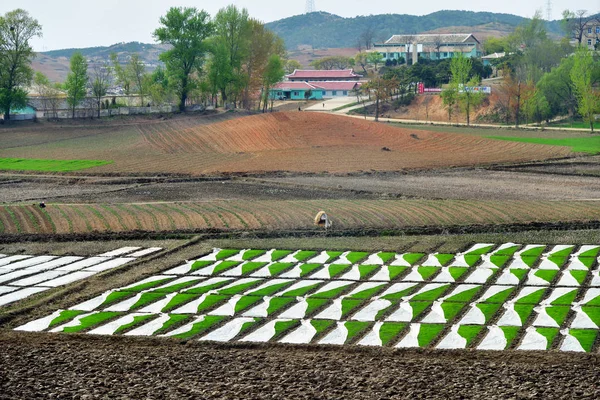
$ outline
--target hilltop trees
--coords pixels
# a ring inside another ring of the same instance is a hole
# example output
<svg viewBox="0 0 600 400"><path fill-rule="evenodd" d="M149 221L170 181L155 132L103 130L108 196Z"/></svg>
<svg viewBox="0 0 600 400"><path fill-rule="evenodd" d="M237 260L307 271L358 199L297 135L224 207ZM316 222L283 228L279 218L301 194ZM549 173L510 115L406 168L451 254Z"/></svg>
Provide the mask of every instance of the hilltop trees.
<svg viewBox="0 0 600 400"><path fill-rule="evenodd" d="M70 71L64 84L65 89L67 93L67 102L72 110L72 117L75 118L75 108L85 99L87 92L88 76L87 72L88 66L87 61L81 53L77 52L71 57L70 64Z"/></svg>
<svg viewBox="0 0 600 400"><path fill-rule="evenodd" d="M32 38L42 36L41 25L25 11L20 8L0 16L0 109L4 114L6 120L10 120L10 110L14 107L24 107L26 103L27 93L25 88L31 84L34 74L31 64L34 54L29 42Z"/></svg>
<svg viewBox="0 0 600 400"><path fill-rule="evenodd" d="M180 111L184 111L189 93L197 87L198 80L196 74L200 73L208 49L206 41L214 31L214 26L207 11L199 11L195 8L181 8L173 7L159 20L162 26L155 30L153 35L156 40L163 44L170 44L172 48L161 54L159 59L165 63L169 81L177 94L179 101Z"/></svg>

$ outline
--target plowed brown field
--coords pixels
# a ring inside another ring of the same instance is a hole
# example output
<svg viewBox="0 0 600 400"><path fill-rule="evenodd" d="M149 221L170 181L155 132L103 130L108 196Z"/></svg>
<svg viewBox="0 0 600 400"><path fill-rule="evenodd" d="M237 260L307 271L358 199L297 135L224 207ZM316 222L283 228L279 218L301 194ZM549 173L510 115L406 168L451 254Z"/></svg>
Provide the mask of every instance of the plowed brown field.
<svg viewBox="0 0 600 400"><path fill-rule="evenodd" d="M314 215L323 208L333 218L335 230L386 229L400 229L415 227L453 226L571 222L585 222L600 220L600 202L574 201L570 202L532 201L392 200L321 200L299 201L254 201L232 200L188 203L157 203L106 205L94 204L49 205L42 213L33 206L0 206L0 234L53 234L144 231L151 232L218 230L222 231L241 230L268 230L279 231L314 228L312 224Z"/></svg>
<svg viewBox="0 0 600 400"><path fill-rule="evenodd" d="M342 116L305 112L281 112L236 118L236 114L223 113L216 117L179 117L166 121L135 121L122 125L111 125L90 127L49 125L47 130L37 126L13 129L2 133L4 139L0 145L0 157L111 160L112 164L79 172L86 175L98 173L123 174L180 174L191 175L245 172L256 173L274 171L347 173L365 171L392 171L462 166L486 165L499 163L540 160L567 156L571 153L568 148L487 139L478 136L402 128ZM384 146L392 151L383 151Z"/></svg>

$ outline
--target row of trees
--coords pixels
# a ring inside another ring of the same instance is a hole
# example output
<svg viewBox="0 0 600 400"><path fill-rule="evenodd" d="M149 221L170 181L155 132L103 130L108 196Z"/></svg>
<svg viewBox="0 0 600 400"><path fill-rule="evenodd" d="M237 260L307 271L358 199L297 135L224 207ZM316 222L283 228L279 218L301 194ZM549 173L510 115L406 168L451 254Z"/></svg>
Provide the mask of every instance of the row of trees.
<svg viewBox="0 0 600 400"><path fill-rule="evenodd" d="M116 84L122 87L126 95L139 96L142 106L150 102L156 105L167 103L177 103L182 111L191 102L207 102L252 108L258 101L258 108L267 108L269 89L282 79L287 69L298 66L292 62L286 63L284 42L256 19L250 18L246 9L229 6L220 10L213 18L205 11L194 8L171 8L160 20L160 27L153 32L154 38L160 43L169 45L169 49L159 56L165 67L160 67L151 74L147 72L144 62L136 53L127 60L121 60L114 54L106 62L89 65L83 54L75 53L70 60L70 73L62 85L53 84L42 74L35 75L31 65L35 54L28 41L37 36L41 36L41 26L23 10L19 9L0 17L0 105L6 119L10 119L10 110L26 106L27 88L33 83L45 104L45 109L54 110L66 99L74 118L77 107L83 103L92 101L91 107L100 115L100 109L106 106L103 99L112 85Z"/></svg>
<svg viewBox="0 0 600 400"><path fill-rule="evenodd" d="M523 121L540 123L564 115L574 116L578 113L593 128L594 115L600 112L600 96L596 87L600 81L600 60L583 42L575 50L569 43L569 37L557 42L550 39L547 34L544 21L537 14L529 23L516 29L514 33L502 41L505 50L511 54L497 61L497 68L502 70L504 78L498 90L498 101L496 109L492 117L495 121L520 125Z"/></svg>

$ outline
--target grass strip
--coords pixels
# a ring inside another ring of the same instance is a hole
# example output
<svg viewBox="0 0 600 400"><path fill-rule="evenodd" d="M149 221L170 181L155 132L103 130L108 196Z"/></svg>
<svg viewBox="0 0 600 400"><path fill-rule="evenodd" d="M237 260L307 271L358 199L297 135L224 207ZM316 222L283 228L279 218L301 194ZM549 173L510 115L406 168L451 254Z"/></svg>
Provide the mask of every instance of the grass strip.
<svg viewBox="0 0 600 400"><path fill-rule="evenodd" d="M294 252L290 250L276 250L272 253L271 258L271 260L274 262L283 258L287 256L292 253Z"/></svg>
<svg viewBox="0 0 600 400"><path fill-rule="evenodd" d="M304 296L309 292L322 284L320 282L312 285L300 288L293 290L287 291L279 295L279 296L284 297L290 297L292 298Z"/></svg>
<svg viewBox="0 0 600 400"><path fill-rule="evenodd" d="M318 253L315 251L304 250L299 252L293 257L295 258L299 261L301 262L309 258L315 257L314 256Z"/></svg>
<svg viewBox="0 0 600 400"><path fill-rule="evenodd" d="M475 306L483 313L485 317L485 323L487 324L496 313L502 305L503 304L497 303L480 303Z"/></svg>
<svg viewBox="0 0 600 400"><path fill-rule="evenodd" d="M422 259L425 255L424 253L408 253L403 255L404 260L412 266L414 266L418 261Z"/></svg>
<svg viewBox="0 0 600 400"><path fill-rule="evenodd" d="M350 252L345 258L353 264L356 264L360 261L366 258L369 254L370 253L364 252Z"/></svg>
<svg viewBox="0 0 600 400"><path fill-rule="evenodd" d="M86 312L85 311L73 310L63 310L58 317L51 321L50 325L49 323L49 328L53 328L53 327L61 325L73 319L79 315L80 315Z"/></svg>
<svg viewBox="0 0 600 400"><path fill-rule="evenodd" d="M237 254L241 251L240 250L230 249L223 249L215 256L216 258L216 260L222 260L228 258Z"/></svg>
<svg viewBox="0 0 600 400"><path fill-rule="evenodd" d="M295 327L299 326L299 321L297 320L292 320L288 321L279 321L275 323L275 336L270 340L275 340L279 338L284 334Z"/></svg>
<svg viewBox="0 0 600 400"><path fill-rule="evenodd" d="M418 267L418 273L422 276L423 280L427 280L433 276L434 275L440 272L440 268L438 267Z"/></svg>
<svg viewBox="0 0 600 400"><path fill-rule="evenodd" d="M328 303L328 299L312 298L308 298L307 301L308 306L305 315L307 317L311 315L317 310L324 306L324 305Z"/></svg>
<svg viewBox="0 0 600 400"><path fill-rule="evenodd" d="M295 282L291 281L272 285L252 292L248 293L248 295L265 297L263 296L270 296L276 293L286 287L289 286Z"/></svg>
<svg viewBox="0 0 600 400"><path fill-rule="evenodd" d="M450 275L452 276L455 281L459 280L469 269L470 268L460 267L450 267L449 270Z"/></svg>
<svg viewBox="0 0 600 400"><path fill-rule="evenodd" d="M273 276L277 276L287 270L294 266L294 263L275 263L270 266L269 267L269 271L272 277Z"/></svg>
<svg viewBox="0 0 600 400"><path fill-rule="evenodd" d="M529 143L549 145L555 146L570 147L572 152L579 153L596 154L600 153L600 136L564 138L558 139L526 137L514 137L492 136L485 136L490 139Z"/></svg>
<svg viewBox="0 0 600 400"><path fill-rule="evenodd" d="M570 307L566 306L554 306L552 307L547 307L546 310L547 314L553 319L554 319L559 326L562 326L570 310Z"/></svg>
<svg viewBox="0 0 600 400"><path fill-rule="evenodd" d="M598 334L598 330L576 329L572 329L568 331L570 335L576 338L586 352L590 352L592 349L595 341Z"/></svg>
<svg viewBox="0 0 600 400"><path fill-rule="evenodd" d="M363 332L369 327L370 323L366 322L354 321L346 321L345 326L348 331L348 335L345 343L351 343L354 338L362 332Z"/></svg>
<svg viewBox="0 0 600 400"><path fill-rule="evenodd" d="M191 328L190 331L173 336L174 337L180 339L187 339L203 333L210 329L214 326L218 324L228 317L222 316L205 316L203 320L194 324Z"/></svg>
<svg viewBox="0 0 600 400"><path fill-rule="evenodd" d="M444 266L450 262L455 256L454 254L438 254L434 256L438 259L438 260L442 266Z"/></svg>
<svg viewBox="0 0 600 400"><path fill-rule="evenodd" d="M114 333L116 335L120 334L136 326L141 324L151 318L157 317L155 316L157 315L147 314L149 315L145 315L135 316L133 321L118 328Z"/></svg>
<svg viewBox="0 0 600 400"><path fill-rule="evenodd" d="M170 314L169 316L169 320L167 320L159 330L155 331L153 335L161 335L169 331L174 326L183 324L183 323L191 318L189 315L179 314Z"/></svg>
<svg viewBox="0 0 600 400"><path fill-rule="evenodd" d="M71 327L67 327L62 330L62 332L67 333L76 333L91 328L104 322L108 320L117 317L123 314L116 312L99 312L94 314L84 317L79 320L80 325Z"/></svg>
<svg viewBox="0 0 600 400"><path fill-rule="evenodd" d="M460 326L457 333L467 341L466 347L468 347L474 338L480 333L483 328L483 326L470 325L462 325L464 326Z"/></svg>
<svg viewBox="0 0 600 400"><path fill-rule="evenodd" d="M357 299L369 299L384 289L385 285L382 285L384 284L368 289L362 291L354 294L350 297L352 298Z"/></svg>
<svg viewBox="0 0 600 400"><path fill-rule="evenodd" d="M270 300L269 305L267 309L267 315L270 316L273 314L286 307L290 304L296 301L296 299L292 297L275 297Z"/></svg>
<svg viewBox="0 0 600 400"><path fill-rule="evenodd" d="M250 274L251 273L267 265L267 263L261 262L247 262L242 265L242 275Z"/></svg>
<svg viewBox="0 0 600 400"><path fill-rule="evenodd" d="M262 297L247 295L249 296L242 296L238 301L235 306L235 312L236 314L242 312L246 310L252 306L264 300L263 299Z"/></svg>
<svg viewBox="0 0 600 400"><path fill-rule="evenodd" d="M559 328L536 328L536 331L547 339L548 343L547 344L546 350L550 348L555 338L559 332Z"/></svg>
<svg viewBox="0 0 600 400"><path fill-rule="evenodd" d="M453 319L465 306L465 304L463 303L458 303L444 302L440 305L444 312L444 317L449 321Z"/></svg>
<svg viewBox="0 0 600 400"><path fill-rule="evenodd" d="M300 277L304 277L310 274L317 269L323 266L321 265L323 264L317 264L311 263L313 264L302 264L300 267L301 272Z"/></svg>
<svg viewBox="0 0 600 400"><path fill-rule="evenodd" d="M423 293L417 295L410 300L419 301L432 301L437 299L447 290L450 285L443 285L441 287L427 291Z"/></svg>
<svg viewBox="0 0 600 400"><path fill-rule="evenodd" d="M485 303L504 303L511 294L512 294L516 287L507 287L507 289L500 292L490 297L486 300L485 299Z"/></svg>
<svg viewBox="0 0 600 400"><path fill-rule="evenodd" d="M420 329L418 336L418 342L420 347L426 347L441 333L444 328L444 324L421 324Z"/></svg>
<svg viewBox="0 0 600 400"><path fill-rule="evenodd" d="M474 288L457 294L446 299L445 302L450 302L465 303L470 302L481 289L481 287L479 286Z"/></svg>
<svg viewBox="0 0 600 400"><path fill-rule="evenodd" d="M518 327L504 326L505 327L500 327L500 328L504 333L507 343L507 348L511 345L517 335L521 329L522 328Z"/></svg>
<svg viewBox="0 0 600 400"><path fill-rule="evenodd" d="M113 161L93 160L56 160L12 158L0 158L0 170L21 171L55 172L66 172L77 171L90 168L111 164Z"/></svg>
<svg viewBox="0 0 600 400"><path fill-rule="evenodd" d="M379 337L382 341L382 345L385 346L393 339L403 330L406 328L407 324L406 323L386 322L382 324L379 333Z"/></svg>
<svg viewBox="0 0 600 400"><path fill-rule="evenodd" d="M266 253L266 250L248 250L243 254L242 259L245 261L251 260L262 255Z"/></svg>
<svg viewBox="0 0 600 400"><path fill-rule="evenodd" d="M317 333L315 336L319 335L323 332L331 327L334 323L334 321L330 320L311 320L311 325L316 329Z"/></svg>

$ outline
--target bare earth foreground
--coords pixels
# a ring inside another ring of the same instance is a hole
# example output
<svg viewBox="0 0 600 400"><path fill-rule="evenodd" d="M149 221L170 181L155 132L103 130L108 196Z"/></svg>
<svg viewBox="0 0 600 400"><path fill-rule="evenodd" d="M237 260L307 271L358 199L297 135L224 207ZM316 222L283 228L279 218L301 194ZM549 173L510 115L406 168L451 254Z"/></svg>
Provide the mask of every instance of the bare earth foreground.
<svg viewBox="0 0 600 400"><path fill-rule="evenodd" d="M600 361L597 356L574 356L552 353L505 354L480 352L442 352L347 349L323 347L247 346L223 346L158 340L14 333L5 332L0 335L0 345L3 350L0 359L0 398L82 398L273 399L347 399L435 398L544 399L599 398Z"/></svg>

